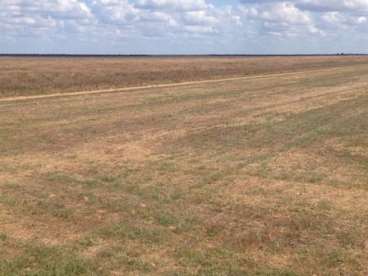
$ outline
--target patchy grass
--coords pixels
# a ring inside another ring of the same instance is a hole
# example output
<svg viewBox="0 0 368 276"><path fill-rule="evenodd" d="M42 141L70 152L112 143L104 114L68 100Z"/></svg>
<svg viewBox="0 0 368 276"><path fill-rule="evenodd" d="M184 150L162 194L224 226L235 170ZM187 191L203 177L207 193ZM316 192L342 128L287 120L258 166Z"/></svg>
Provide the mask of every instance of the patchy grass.
<svg viewBox="0 0 368 276"><path fill-rule="evenodd" d="M0 275L322 275L367 275L368 193L367 189L368 171L368 126L367 65L351 65L324 72L297 73L284 77L234 81L174 88L145 90L127 93L6 103L0 105L0 140Z"/></svg>
<svg viewBox="0 0 368 276"><path fill-rule="evenodd" d="M22 248L22 254L13 258L5 260L0 260L0 275L75 275L100 275L104 273L96 268L96 267L87 261L80 258L71 252L64 249L33 245Z"/></svg>
<svg viewBox="0 0 368 276"><path fill-rule="evenodd" d="M301 70L310 69L333 68L339 66L346 66L360 64L367 64L367 58L350 56L338 57L269 57L265 58L235 57L191 57L180 58L176 57L158 58L89 58L85 59L75 58L13 58L1 57L0 62L1 66L0 75L0 97L19 96L69 92L85 90L107 89L115 87L125 87L147 85L161 83L169 83L198 80L230 77L242 75L248 75ZM321 85L329 85L328 81L320 80ZM332 83L341 79L331 79Z"/></svg>

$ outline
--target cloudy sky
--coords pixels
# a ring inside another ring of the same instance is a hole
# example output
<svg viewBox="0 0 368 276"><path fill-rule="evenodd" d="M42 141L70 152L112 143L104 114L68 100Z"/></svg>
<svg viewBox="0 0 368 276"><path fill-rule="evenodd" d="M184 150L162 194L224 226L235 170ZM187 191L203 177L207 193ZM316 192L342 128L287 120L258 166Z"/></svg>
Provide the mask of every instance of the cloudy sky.
<svg viewBox="0 0 368 276"><path fill-rule="evenodd" d="M314 53L360 52L368 53L368 0L226 0L13 0L0 0L0 53L75 53L118 54L192 54L237 53L260 54Z"/></svg>

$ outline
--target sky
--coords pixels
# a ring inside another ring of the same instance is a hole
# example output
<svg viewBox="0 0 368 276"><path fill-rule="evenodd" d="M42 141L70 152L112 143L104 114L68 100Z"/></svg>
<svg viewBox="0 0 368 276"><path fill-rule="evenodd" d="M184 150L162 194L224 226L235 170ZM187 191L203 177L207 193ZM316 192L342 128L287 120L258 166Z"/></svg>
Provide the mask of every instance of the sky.
<svg viewBox="0 0 368 276"><path fill-rule="evenodd" d="M96 54L311 54L342 53L368 53L368 0L213 0L0 0L0 53L23 53Z"/></svg>

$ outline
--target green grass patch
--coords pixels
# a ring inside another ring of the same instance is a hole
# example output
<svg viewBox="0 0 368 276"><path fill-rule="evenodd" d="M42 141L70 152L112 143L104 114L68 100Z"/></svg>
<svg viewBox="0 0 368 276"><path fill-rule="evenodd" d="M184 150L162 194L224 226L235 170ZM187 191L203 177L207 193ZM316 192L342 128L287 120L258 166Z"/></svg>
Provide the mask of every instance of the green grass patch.
<svg viewBox="0 0 368 276"><path fill-rule="evenodd" d="M84 275L104 275L103 271L99 271L97 267L91 263L79 257L66 249L54 247L35 246L26 246L22 254L12 259L4 260L0 260L0 275L6 276L10 275L45 276Z"/></svg>

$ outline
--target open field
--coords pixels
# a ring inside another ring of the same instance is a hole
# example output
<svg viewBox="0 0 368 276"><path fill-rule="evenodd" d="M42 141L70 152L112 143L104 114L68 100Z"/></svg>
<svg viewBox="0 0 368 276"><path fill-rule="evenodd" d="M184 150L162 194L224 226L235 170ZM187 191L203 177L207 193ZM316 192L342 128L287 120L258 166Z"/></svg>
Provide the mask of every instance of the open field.
<svg viewBox="0 0 368 276"><path fill-rule="evenodd" d="M368 275L368 65L361 61L352 64L322 64L317 67L330 70L235 80L213 83L200 83L185 86L147 89L107 94L2 102L0 108L0 275ZM94 87L83 84L74 85L71 80L63 87L46 87L43 92ZM1 81L3 96L29 95L19 89L14 92ZM36 93L38 84L25 83L31 87L30 94ZM22 60L19 64L29 64L31 60Z"/></svg>
<svg viewBox="0 0 368 276"><path fill-rule="evenodd" d="M330 56L328 57L259 57L255 58L237 57L198 57L182 58L178 57L156 58L10 58L4 57L0 59L0 97L17 96L23 96L102 89L116 88L166 83L224 78L239 76L286 72L293 72L314 69L333 68L337 66L343 66L368 63L368 56L346 56L342 57Z"/></svg>

